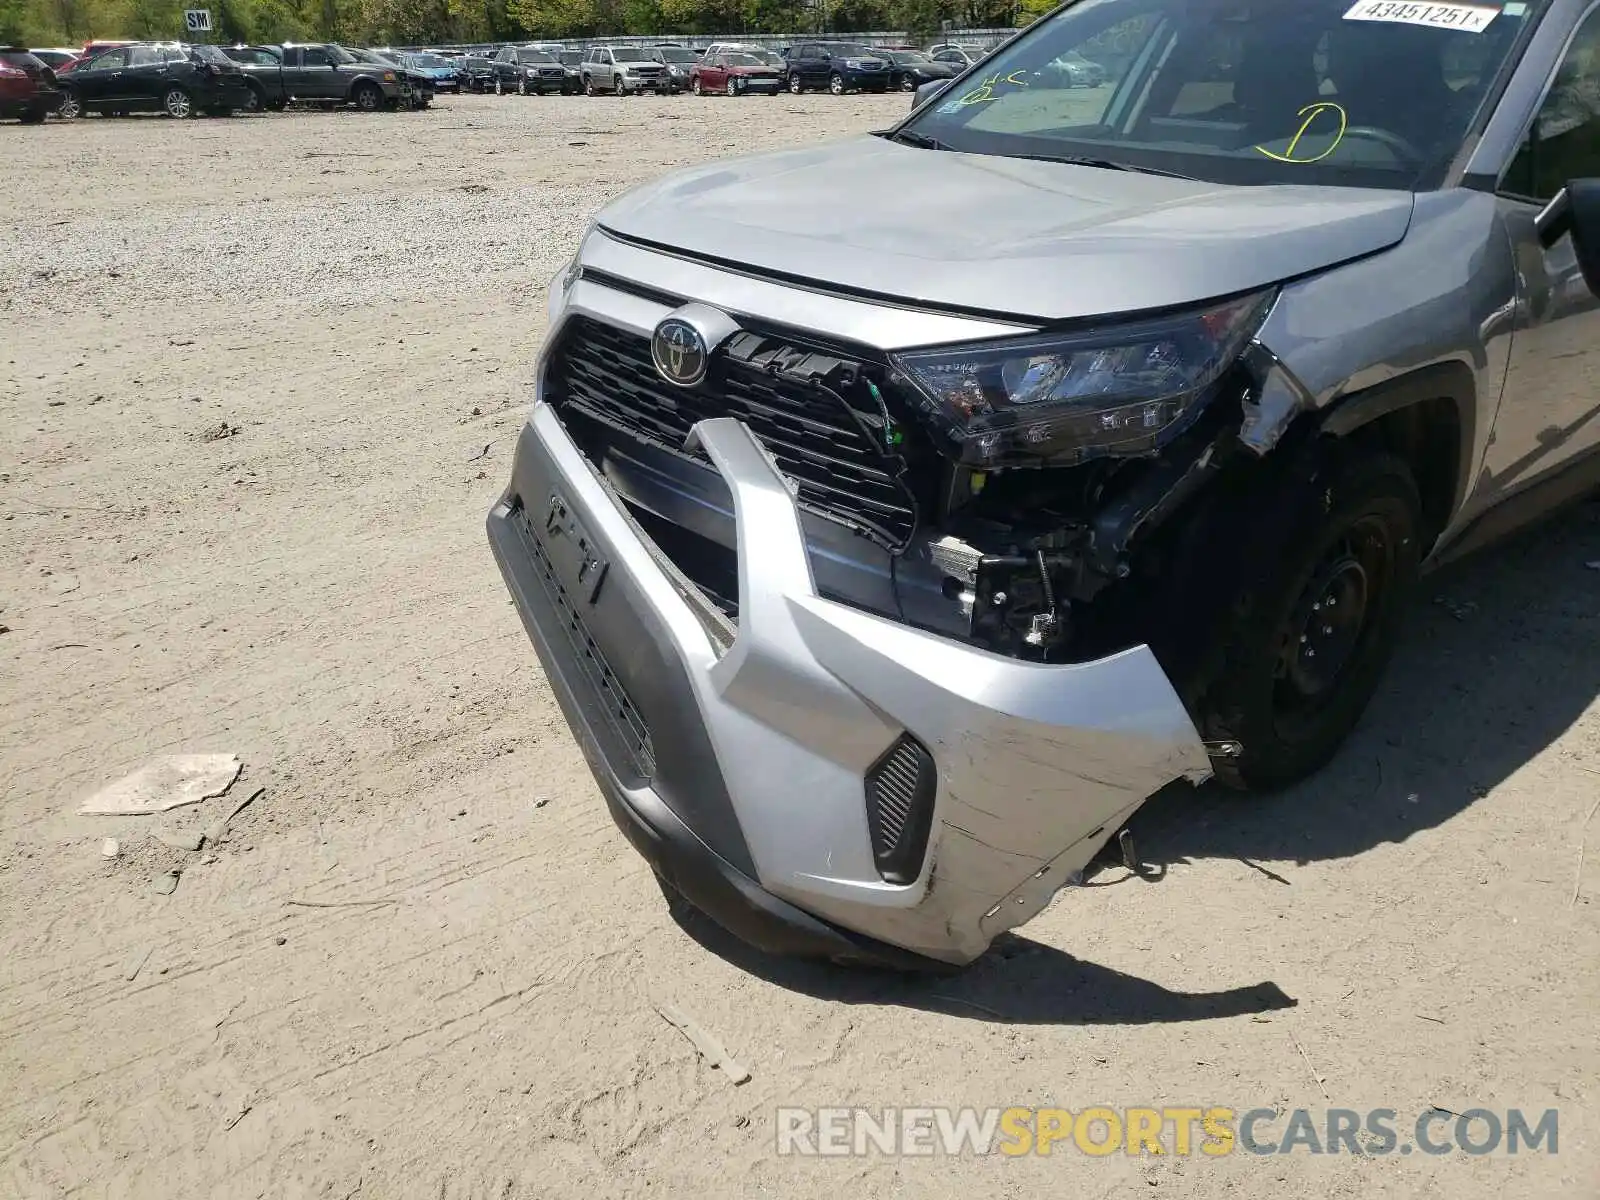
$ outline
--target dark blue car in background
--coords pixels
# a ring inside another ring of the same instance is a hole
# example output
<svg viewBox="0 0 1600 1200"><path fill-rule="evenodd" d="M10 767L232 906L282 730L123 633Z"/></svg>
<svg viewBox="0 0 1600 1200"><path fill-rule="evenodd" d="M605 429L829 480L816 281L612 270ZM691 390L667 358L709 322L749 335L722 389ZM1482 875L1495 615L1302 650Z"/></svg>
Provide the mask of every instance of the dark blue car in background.
<svg viewBox="0 0 1600 1200"><path fill-rule="evenodd" d="M443 92L455 92L461 90L457 61L439 55L427 53L413 53L402 56L402 65L431 79L435 90Z"/></svg>

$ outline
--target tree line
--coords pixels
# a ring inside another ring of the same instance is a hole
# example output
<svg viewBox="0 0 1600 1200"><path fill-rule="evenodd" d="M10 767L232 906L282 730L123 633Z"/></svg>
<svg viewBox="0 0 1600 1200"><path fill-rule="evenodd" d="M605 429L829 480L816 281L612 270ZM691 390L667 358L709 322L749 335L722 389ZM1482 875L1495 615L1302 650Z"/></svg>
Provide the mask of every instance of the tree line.
<svg viewBox="0 0 1600 1200"><path fill-rule="evenodd" d="M215 29L210 40L225 42L339 41L357 45L404 45L563 39L620 35L660 36L710 34L827 32L841 34L871 30L901 30L914 37L934 36L947 20L954 28L992 28L1024 23L1049 6L1036 0L711 0L0 0L0 44L75 46L94 38L176 38L182 36L184 8L210 8Z"/></svg>

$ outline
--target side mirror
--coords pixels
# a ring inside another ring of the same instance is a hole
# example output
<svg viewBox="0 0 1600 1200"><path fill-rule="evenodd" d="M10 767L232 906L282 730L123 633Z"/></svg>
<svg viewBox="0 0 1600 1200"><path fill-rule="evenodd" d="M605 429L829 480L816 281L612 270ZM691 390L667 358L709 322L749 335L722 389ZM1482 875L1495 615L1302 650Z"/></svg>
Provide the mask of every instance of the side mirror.
<svg viewBox="0 0 1600 1200"><path fill-rule="evenodd" d="M1600 178L1571 179L1535 218L1535 228L1542 245L1549 248L1570 232L1579 267L1591 292L1600 297Z"/></svg>
<svg viewBox="0 0 1600 1200"><path fill-rule="evenodd" d="M919 85L914 92L912 107L918 108L934 99L951 85L954 79L934 79Z"/></svg>

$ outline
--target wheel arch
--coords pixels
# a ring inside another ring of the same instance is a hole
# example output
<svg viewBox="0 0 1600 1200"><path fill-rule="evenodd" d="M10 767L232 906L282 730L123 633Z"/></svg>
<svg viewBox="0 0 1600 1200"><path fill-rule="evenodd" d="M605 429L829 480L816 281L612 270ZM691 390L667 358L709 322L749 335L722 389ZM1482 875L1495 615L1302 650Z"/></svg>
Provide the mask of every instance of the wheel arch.
<svg viewBox="0 0 1600 1200"><path fill-rule="evenodd" d="M1470 366L1454 360L1420 368L1340 398L1319 416L1320 429L1326 435L1376 444L1400 457L1410 466L1422 501L1428 552L1466 502L1478 432L1477 386Z"/></svg>

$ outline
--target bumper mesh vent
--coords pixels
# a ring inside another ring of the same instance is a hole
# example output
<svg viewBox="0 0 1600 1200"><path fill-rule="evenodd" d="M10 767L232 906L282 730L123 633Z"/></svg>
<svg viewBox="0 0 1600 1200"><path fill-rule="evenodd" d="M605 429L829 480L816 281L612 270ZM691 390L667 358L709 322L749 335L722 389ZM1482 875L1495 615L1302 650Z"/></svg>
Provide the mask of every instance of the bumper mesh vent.
<svg viewBox="0 0 1600 1200"><path fill-rule="evenodd" d="M886 882L901 884L913 883L919 874L929 838L937 778L936 769L929 750L908 734L903 734L868 771L865 780L865 800L872 847L877 868Z"/></svg>

